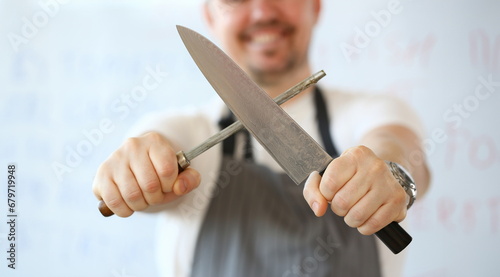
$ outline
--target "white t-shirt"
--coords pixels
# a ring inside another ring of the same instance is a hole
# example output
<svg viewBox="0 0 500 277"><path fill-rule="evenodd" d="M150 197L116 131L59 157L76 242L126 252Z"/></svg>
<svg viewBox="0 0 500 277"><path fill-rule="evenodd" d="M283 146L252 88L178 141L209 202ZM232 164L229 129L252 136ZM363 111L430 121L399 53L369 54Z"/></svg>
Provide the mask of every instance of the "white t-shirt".
<svg viewBox="0 0 500 277"><path fill-rule="evenodd" d="M192 160L191 167L197 169L202 177L202 182L196 190L167 205L148 210L152 212L157 212L159 216L157 254L157 262L162 276L189 276L198 235L206 211L220 171L222 152L220 143ZM333 142L340 154L349 147L359 145L362 136L379 126L398 124L409 128L423 138L423 129L418 118L409 106L398 99L383 95L365 95L322 89L329 113ZM151 114L142 119L131 131L131 136L138 135L151 131L159 132L183 150L188 151L219 131L217 123L225 111L225 105L219 98L200 108L185 108L180 111L173 111ZM315 118L316 113L313 101L313 94L310 93L284 106L285 111L306 131L317 141L321 142ZM401 276L404 263L404 252L394 256L377 238L383 276ZM284 172L259 143L255 139L252 143L254 158L257 163L266 165L277 172Z"/></svg>

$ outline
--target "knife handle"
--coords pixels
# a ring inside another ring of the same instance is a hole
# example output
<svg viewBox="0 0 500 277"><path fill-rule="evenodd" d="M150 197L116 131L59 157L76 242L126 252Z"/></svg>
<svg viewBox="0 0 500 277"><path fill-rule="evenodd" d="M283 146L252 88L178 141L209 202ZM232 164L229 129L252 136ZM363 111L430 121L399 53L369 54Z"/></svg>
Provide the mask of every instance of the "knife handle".
<svg viewBox="0 0 500 277"><path fill-rule="evenodd" d="M184 151L180 151L176 153L178 165L178 173L180 173L186 169L190 164L190 162L185 155ZM98 208L101 214L105 217L109 217L115 214L111 211L104 201L101 200L98 205Z"/></svg>
<svg viewBox="0 0 500 277"><path fill-rule="evenodd" d="M395 254L397 254L407 247L411 242L412 238L397 222L393 222L388 225L379 231L374 234Z"/></svg>

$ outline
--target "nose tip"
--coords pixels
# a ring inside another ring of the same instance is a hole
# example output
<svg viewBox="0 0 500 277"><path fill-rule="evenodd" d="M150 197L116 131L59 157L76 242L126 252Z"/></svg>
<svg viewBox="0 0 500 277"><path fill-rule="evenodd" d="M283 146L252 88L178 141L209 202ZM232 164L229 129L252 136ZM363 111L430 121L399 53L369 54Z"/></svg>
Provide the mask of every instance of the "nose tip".
<svg viewBox="0 0 500 277"><path fill-rule="evenodd" d="M277 16L276 3L273 2L275 1L263 0L254 0L256 1L252 1L251 8L251 16L254 20L261 21L266 21L272 19L273 19Z"/></svg>

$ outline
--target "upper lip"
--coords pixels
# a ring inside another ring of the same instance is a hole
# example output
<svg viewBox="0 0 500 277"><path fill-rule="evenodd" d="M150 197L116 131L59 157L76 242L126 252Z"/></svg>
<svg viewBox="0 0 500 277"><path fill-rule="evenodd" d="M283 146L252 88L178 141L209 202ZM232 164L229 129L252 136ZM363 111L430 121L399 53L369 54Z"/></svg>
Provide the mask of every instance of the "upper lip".
<svg viewBox="0 0 500 277"><path fill-rule="evenodd" d="M259 40L267 40L272 39L275 35L282 36L286 36L292 33L293 29L290 25L282 23L276 22L265 24L258 24L251 27L247 29L241 33L240 38L246 41L250 41L259 34Z"/></svg>

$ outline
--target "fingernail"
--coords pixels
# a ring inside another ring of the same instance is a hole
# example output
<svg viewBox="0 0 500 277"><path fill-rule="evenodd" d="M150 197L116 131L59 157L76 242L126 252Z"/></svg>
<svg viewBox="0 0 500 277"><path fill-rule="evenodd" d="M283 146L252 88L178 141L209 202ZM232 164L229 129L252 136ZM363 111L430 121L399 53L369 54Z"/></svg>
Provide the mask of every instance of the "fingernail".
<svg viewBox="0 0 500 277"><path fill-rule="evenodd" d="M313 171L308 177L305 183L306 184L308 184L312 180L318 176L319 176L319 172L317 171Z"/></svg>
<svg viewBox="0 0 500 277"><path fill-rule="evenodd" d="M318 213L319 208L319 204L318 202L314 202L312 205L312 209L316 216Z"/></svg>
<svg viewBox="0 0 500 277"><path fill-rule="evenodd" d="M179 186L181 194L183 194L187 192L187 187L184 180L180 179L179 180Z"/></svg>

